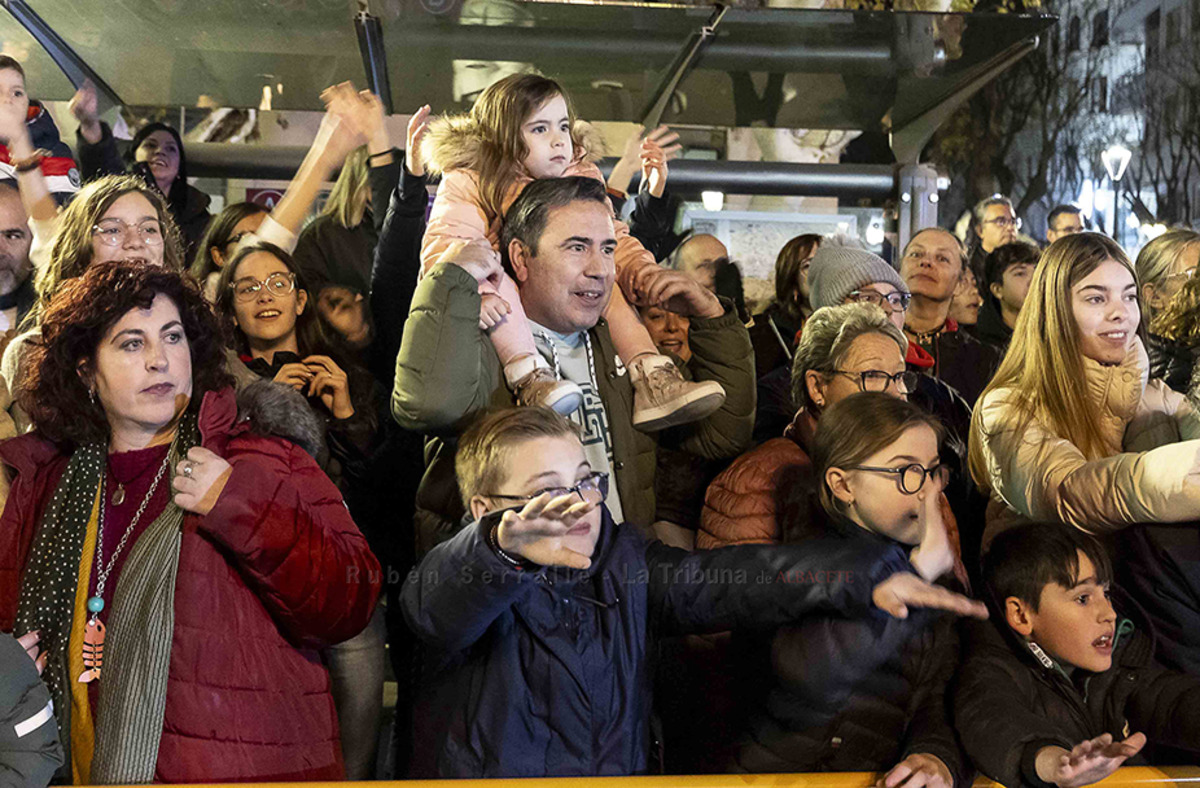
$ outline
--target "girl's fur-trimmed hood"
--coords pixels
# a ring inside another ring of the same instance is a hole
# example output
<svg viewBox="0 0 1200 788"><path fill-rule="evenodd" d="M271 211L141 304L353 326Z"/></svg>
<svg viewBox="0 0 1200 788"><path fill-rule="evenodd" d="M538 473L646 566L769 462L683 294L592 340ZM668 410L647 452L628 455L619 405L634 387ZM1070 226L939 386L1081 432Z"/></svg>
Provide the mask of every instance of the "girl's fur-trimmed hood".
<svg viewBox="0 0 1200 788"><path fill-rule="evenodd" d="M458 169L477 170L483 139L483 135L478 125L469 114L440 116L432 121L421 145L420 153L428 173L435 175ZM584 121L577 120L574 129L575 137L581 141L582 150L575 150L575 160L597 161L606 151L601 135L597 129Z"/></svg>

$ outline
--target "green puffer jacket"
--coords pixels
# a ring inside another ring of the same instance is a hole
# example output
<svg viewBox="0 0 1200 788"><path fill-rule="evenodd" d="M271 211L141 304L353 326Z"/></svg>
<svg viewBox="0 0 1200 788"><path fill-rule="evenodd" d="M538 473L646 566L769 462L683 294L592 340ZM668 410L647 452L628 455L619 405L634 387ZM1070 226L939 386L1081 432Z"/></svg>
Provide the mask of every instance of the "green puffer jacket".
<svg viewBox="0 0 1200 788"><path fill-rule="evenodd" d="M504 383L501 365L492 344L479 329L480 298L476 281L458 265L438 264L425 275L416 289L397 361L391 404L392 415L402 427L431 436L426 445L426 470L417 494L416 537L418 555L456 533L464 513L453 470L455 438L482 409L514 406L515 399ZM617 354L604 319L591 330L597 381L610 424L616 482L625 519L649 536L655 513L656 450L660 442L707 459L733 458L750 445L756 401L754 358L748 333L728 304L726 314L714 319L692 318L689 339L693 355L688 367L694 379L719 381L728 395L722 407L704 420L655 434L641 433L632 427L633 391L626 373L618 373Z"/></svg>

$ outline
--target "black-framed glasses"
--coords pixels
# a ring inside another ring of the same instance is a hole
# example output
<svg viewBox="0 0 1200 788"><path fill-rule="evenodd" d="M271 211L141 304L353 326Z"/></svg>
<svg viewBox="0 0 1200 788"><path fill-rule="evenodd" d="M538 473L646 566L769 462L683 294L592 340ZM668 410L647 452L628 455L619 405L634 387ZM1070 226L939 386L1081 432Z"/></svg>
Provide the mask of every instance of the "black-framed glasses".
<svg viewBox="0 0 1200 788"><path fill-rule="evenodd" d="M928 478L932 477L944 487L949 475L949 468L940 462L928 468L916 463L911 464L897 468L889 468L869 466L851 466L846 470L855 470L891 474L898 476L898 483L902 492L909 495L919 493Z"/></svg>
<svg viewBox="0 0 1200 788"><path fill-rule="evenodd" d="M100 220L92 229L94 235L105 245L111 247L117 247L123 244L130 231L135 231L145 245L153 246L162 245L164 241L162 228L159 221L152 219L148 219L135 225L127 223L121 219L115 217Z"/></svg>
<svg viewBox="0 0 1200 788"><path fill-rule="evenodd" d="M907 310L911 301L912 295L906 292L893 292L886 295L873 290L854 290L846 297L857 303L871 303L890 312Z"/></svg>
<svg viewBox="0 0 1200 788"><path fill-rule="evenodd" d="M244 302L248 302L257 298L260 291L265 287L268 293L276 298L286 296L294 292L296 285L295 274L278 272L270 275L264 280L259 280L253 277L243 277L229 285L238 300Z"/></svg>
<svg viewBox="0 0 1200 788"><path fill-rule="evenodd" d="M879 370L854 371L831 369L826 373L844 375L856 381L861 392L885 392L890 386L895 385L903 394L910 394L916 391L919 373L907 370L892 374Z"/></svg>
<svg viewBox="0 0 1200 788"><path fill-rule="evenodd" d="M581 501L586 501L598 504L606 499L609 489L609 474L602 472L593 472L573 486L569 487L547 487L528 495L496 494L485 494L485 497L519 501L528 501L544 494L550 494L552 498L573 494L577 495Z"/></svg>
<svg viewBox="0 0 1200 788"><path fill-rule="evenodd" d="M1002 229L1014 228L1019 230L1022 226L1022 222L1020 218L1016 218L1005 216L1001 216L990 219L982 220L981 224L993 224Z"/></svg>

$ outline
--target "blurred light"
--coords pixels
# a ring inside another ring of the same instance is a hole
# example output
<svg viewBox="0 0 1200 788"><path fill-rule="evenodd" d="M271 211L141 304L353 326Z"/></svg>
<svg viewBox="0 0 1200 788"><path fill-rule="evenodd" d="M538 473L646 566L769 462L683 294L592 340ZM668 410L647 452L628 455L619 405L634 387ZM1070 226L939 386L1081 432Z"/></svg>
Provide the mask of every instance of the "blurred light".
<svg viewBox="0 0 1200 788"><path fill-rule="evenodd" d="M1153 240L1166 233L1168 229L1165 224L1154 224L1146 225L1141 229L1149 240Z"/></svg>
<svg viewBox="0 0 1200 788"><path fill-rule="evenodd" d="M1126 223L1129 228L1134 229L1138 229L1141 224L1140 220L1136 214L1131 213L1130 215L1126 217Z"/></svg>
<svg viewBox="0 0 1200 788"><path fill-rule="evenodd" d="M1109 176L1113 181L1120 181L1124 174L1132 156L1132 152L1120 143L1116 143L1101 153L1102 162Z"/></svg>
<svg viewBox="0 0 1200 788"><path fill-rule="evenodd" d="M270 111L272 108L272 93L270 85L264 85L262 88L262 96L259 107L259 111Z"/></svg>
<svg viewBox="0 0 1200 788"><path fill-rule="evenodd" d="M929 203L936 204L939 202L939 195L935 192L928 194Z"/></svg>
<svg viewBox="0 0 1200 788"><path fill-rule="evenodd" d="M276 92L280 95L282 95L283 91L283 84L284 83L280 82L276 84Z"/></svg>
<svg viewBox="0 0 1200 788"><path fill-rule="evenodd" d="M885 232L881 221L873 220L866 229L865 234L865 241L870 246L877 246L882 245L885 239Z"/></svg>
<svg viewBox="0 0 1200 788"><path fill-rule="evenodd" d="M723 192L715 191L702 191L701 196L702 202L705 210L712 212L722 211L724 198Z"/></svg>
<svg viewBox="0 0 1200 788"><path fill-rule="evenodd" d="M910 203L912 198L910 193L904 192L901 196L901 201L905 203Z"/></svg>
<svg viewBox="0 0 1200 788"><path fill-rule="evenodd" d="M1086 179L1083 184L1077 203L1082 214L1090 221L1093 215L1094 209L1095 195L1093 183L1090 179Z"/></svg>
<svg viewBox="0 0 1200 788"><path fill-rule="evenodd" d="M944 191L949 189L951 184L950 178L945 176L941 176L937 178L937 187L939 191Z"/></svg>
<svg viewBox="0 0 1200 788"><path fill-rule="evenodd" d="M844 233L848 232L849 228L849 224L846 222L839 222L837 226L840 233Z"/></svg>

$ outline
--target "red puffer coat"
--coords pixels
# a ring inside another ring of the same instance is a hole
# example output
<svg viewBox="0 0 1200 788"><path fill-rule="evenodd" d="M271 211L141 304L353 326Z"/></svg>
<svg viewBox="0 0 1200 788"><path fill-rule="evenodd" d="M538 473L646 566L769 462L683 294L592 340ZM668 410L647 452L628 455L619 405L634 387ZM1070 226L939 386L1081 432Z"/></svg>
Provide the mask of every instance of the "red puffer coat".
<svg viewBox="0 0 1200 788"><path fill-rule="evenodd" d="M304 450L284 440L256 435L245 422L239 422L233 389L206 394L198 419L203 445L229 461L234 469L217 503L207 516L185 516L175 596L175 618L163 733L154 781L160 782L339 780L343 775L338 728L328 675L316 650L360 633L370 618L380 590L380 568L333 485ZM0 459L17 472L0 523L0 631L13 629L21 578L35 530L70 457L33 432L0 446Z"/></svg>

